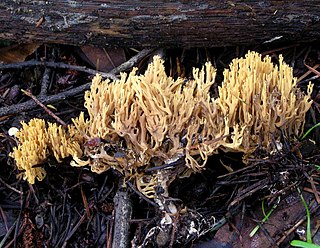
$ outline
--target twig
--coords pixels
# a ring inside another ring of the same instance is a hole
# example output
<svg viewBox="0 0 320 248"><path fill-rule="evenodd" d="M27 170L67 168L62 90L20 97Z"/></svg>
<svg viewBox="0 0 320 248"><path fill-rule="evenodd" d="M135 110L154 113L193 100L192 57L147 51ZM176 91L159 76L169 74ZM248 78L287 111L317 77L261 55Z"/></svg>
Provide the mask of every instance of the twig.
<svg viewBox="0 0 320 248"><path fill-rule="evenodd" d="M248 170L249 169L255 168L258 165L254 163L251 165L245 166L244 168L237 170L233 172L228 172L230 173L224 174L222 175L217 177L218 179L222 178L236 174L240 174L244 171Z"/></svg>
<svg viewBox="0 0 320 248"><path fill-rule="evenodd" d="M63 242L65 243L61 246L64 247L62 248L67 247L67 243L69 240L74 234L79 227L83 222L85 219L87 215L87 212L84 212L84 213L78 222L74 227L69 233L65 241Z"/></svg>
<svg viewBox="0 0 320 248"><path fill-rule="evenodd" d="M244 201L242 204L241 216L239 224L237 225L235 230L240 233L236 234L239 236L239 239L242 244L243 240L243 234L242 236L241 231L244 226L244 222L246 210L246 204ZM232 238L232 241L234 241L236 233L235 233Z"/></svg>
<svg viewBox="0 0 320 248"><path fill-rule="evenodd" d="M95 233L94 235L96 239L94 243L96 245L98 244L99 240L101 237L102 221L100 220L100 216L99 214L95 214L94 217L94 223L96 223L95 228ZM104 231L103 234L105 234Z"/></svg>
<svg viewBox="0 0 320 248"><path fill-rule="evenodd" d="M111 79L115 80L119 79L112 73L107 73L96 70L91 69L84 66L79 66L71 65L60 62L44 62L32 60L29 61L16 63L6 64L4 64L0 65L0 70L9 69L21 69L26 67L41 66L52 68L67 69L79 71L87 73L92 75L99 74L103 77L107 78L111 78Z"/></svg>
<svg viewBox="0 0 320 248"><path fill-rule="evenodd" d="M317 189L312 176L310 176L306 173L304 173L306 176L311 186L313 192L311 193L313 193L318 204L320 205L320 198L319 193Z"/></svg>
<svg viewBox="0 0 320 248"><path fill-rule="evenodd" d="M183 159L186 157L181 157L183 158L180 158L176 161L166 164L162 165L149 168L145 169L145 171L146 173L158 170L161 170L170 168L170 169L177 166L185 164L185 160Z"/></svg>
<svg viewBox="0 0 320 248"><path fill-rule="evenodd" d="M135 188L134 185L131 184L133 183L127 182L127 185L137 194L143 199L147 202L153 206L157 208L159 207L156 203L152 201Z"/></svg>
<svg viewBox="0 0 320 248"><path fill-rule="evenodd" d="M25 201L23 194L19 195L21 196L21 202L20 206L21 206L19 214L17 219L17 223L15 227L14 238L13 240L14 244L13 242L13 247L16 248L17 246L17 239L18 237L21 233L22 229L24 229L24 225L23 224L20 230L20 233L19 231L20 223L23 211L24 211Z"/></svg>
<svg viewBox="0 0 320 248"><path fill-rule="evenodd" d="M31 194L32 194L34 198L35 202L35 203L38 207L39 203L39 200L36 194L36 192L32 184L28 184L29 188L30 195Z"/></svg>
<svg viewBox="0 0 320 248"><path fill-rule="evenodd" d="M51 104L65 99L69 97L74 96L81 93L86 90L90 89L91 83L91 82L85 84L61 93L55 95L47 96L39 96L38 99L40 101L44 104ZM5 107L0 108L0 118L1 116L12 115L33 109L38 105L32 100L30 100L25 102Z"/></svg>
<svg viewBox="0 0 320 248"><path fill-rule="evenodd" d="M46 68L43 75L42 80L40 94L39 93L40 97L42 95L46 95L47 93L50 82L50 78L51 70L52 69Z"/></svg>
<svg viewBox="0 0 320 248"><path fill-rule="evenodd" d="M263 188L267 185L268 185L269 180L268 179L264 179L262 180L261 180L248 187L243 191L238 194L233 201L229 204L228 209L233 206L247 197L251 195L257 191Z"/></svg>
<svg viewBox="0 0 320 248"><path fill-rule="evenodd" d="M297 79L297 83L298 83L310 74L313 72L310 70L309 70ZM320 65L320 64L317 64L311 68L315 69L313 70L316 70ZM318 75L317 75L318 77L320 76Z"/></svg>
<svg viewBox="0 0 320 248"><path fill-rule="evenodd" d="M107 174L104 178L103 184L102 185L97 195L97 201L101 200L100 199L100 195L101 196L105 188L105 186L109 177L108 176ZM113 186L112 187L113 189Z"/></svg>
<svg viewBox="0 0 320 248"><path fill-rule="evenodd" d="M284 50L289 48L296 47L297 47L301 44L294 44L292 45L286 46L271 50L263 52L262 54L261 52L262 56L265 56L272 53Z"/></svg>
<svg viewBox="0 0 320 248"><path fill-rule="evenodd" d="M112 230L113 222L115 221L111 220L109 221L107 221L106 240L107 238L106 243L106 248L112 248Z"/></svg>
<svg viewBox="0 0 320 248"><path fill-rule="evenodd" d="M306 214L304 212L302 217L299 219L297 221L292 227L285 231L283 233L282 237L277 240L277 245L280 245L285 239L289 237L289 235L297 229L297 227L301 225L307 218ZM316 212L319 209L320 205L316 204L318 203L316 202L315 201L310 204L309 205L310 214L312 214Z"/></svg>
<svg viewBox="0 0 320 248"><path fill-rule="evenodd" d="M316 68L311 67L304 62L304 64L308 69L308 70L312 72L318 76L320 76L320 72L316 70L317 66L320 66L318 65L314 67Z"/></svg>
<svg viewBox="0 0 320 248"><path fill-rule="evenodd" d="M141 51L133 57L116 68L110 71L111 74L117 74L122 71L124 71L128 69L133 67L135 65L143 58L152 53L155 49L144 49Z"/></svg>
<svg viewBox="0 0 320 248"><path fill-rule="evenodd" d="M40 101L30 92L23 90L21 90L22 92L31 98L41 107L52 117L63 126L66 128L67 126L67 124L56 115L50 110Z"/></svg>
<svg viewBox="0 0 320 248"><path fill-rule="evenodd" d="M21 195L23 194L23 192L18 190L18 189L15 188L11 186L4 181L2 181L4 180L0 178L0 182L8 188L17 193Z"/></svg>
<svg viewBox="0 0 320 248"><path fill-rule="evenodd" d="M3 222L4 225L7 232L8 232L9 228L8 227L8 221L6 215L1 206L0 207L0 212Z"/></svg>
<svg viewBox="0 0 320 248"><path fill-rule="evenodd" d="M11 227L9 229L4 237L1 241L0 243L0 247L4 247L4 245L6 241L11 234L13 230L17 224L17 220L15 220L15 221Z"/></svg>
<svg viewBox="0 0 320 248"><path fill-rule="evenodd" d="M67 224L65 225L59 230L56 231L56 235L54 239L54 243L53 241L52 244L56 244L52 247L61 247L62 245L63 244L68 241L67 239L70 232L70 228L72 228L73 224L72 222L71 224L71 218L72 216L71 211L69 205L66 207L67 211ZM57 218L54 217L53 219L58 221L55 224L60 227L59 220L64 220L65 213L64 210L63 210L60 216ZM52 210L53 216L57 210L56 208ZM64 230L61 234L61 229L63 229ZM65 206L65 203L64 204Z"/></svg>
<svg viewBox="0 0 320 248"><path fill-rule="evenodd" d="M49 62L29 61L18 63L0 65L0 70L7 69L21 69L25 67L40 66L44 66L54 68L70 69L74 70L81 71L91 74L95 74L99 73L103 77L111 78L111 79L115 80L119 79L114 75L133 66L139 61L146 56L151 53L155 49L144 49L126 62L114 69L110 73L106 73L94 70L81 66L74 66L62 63ZM45 105L60 101L72 96L79 94L86 90L90 89L91 82L85 84L69 90L58 94L49 96L40 94L37 99ZM38 105L32 100L9 106L0 108L0 117L8 115L13 115L21 112L28 111L36 107Z"/></svg>
<svg viewBox="0 0 320 248"><path fill-rule="evenodd" d="M130 221L132 212L132 208L128 194L127 190L122 188L119 188L114 199L115 212L113 236L112 247L124 248L129 247L129 235Z"/></svg>
<svg viewBox="0 0 320 248"><path fill-rule="evenodd" d="M171 240L170 238L169 248L172 248L175 240L175 235L177 231L177 225L179 214L176 214L173 218L173 226L171 234Z"/></svg>
<svg viewBox="0 0 320 248"><path fill-rule="evenodd" d="M316 75L312 77L301 81L297 84L301 85L305 83L307 83L316 79L320 77L317 75Z"/></svg>
<svg viewBox="0 0 320 248"><path fill-rule="evenodd" d="M82 186L80 186L80 189L83 202L85 210L87 214L88 219L92 218L91 217L90 208L88 204L88 201L83 190Z"/></svg>
<svg viewBox="0 0 320 248"><path fill-rule="evenodd" d="M272 247L279 247L275 240L271 237L269 232L268 231L258 220L258 218L255 213L251 210L250 209L250 213L254 218L258 224L260 228L264 234L265 236L269 241L272 245Z"/></svg>

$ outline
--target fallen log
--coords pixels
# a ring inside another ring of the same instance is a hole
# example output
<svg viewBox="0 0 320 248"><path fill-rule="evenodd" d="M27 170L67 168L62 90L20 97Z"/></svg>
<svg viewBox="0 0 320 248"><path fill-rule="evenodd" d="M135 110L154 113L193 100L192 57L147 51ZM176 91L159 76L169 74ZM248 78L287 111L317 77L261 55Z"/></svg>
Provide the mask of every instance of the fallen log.
<svg viewBox="0 0 320 248"><path fill-rule="evenodd" d="M287 41L296 41L301 42L318 40L320 36L320 1L306 0L281 1L277 0L263 1L241 1L237 0L223 1L219 0L205 1L198 0L192 1L182 0L178 1L160 0L149 1L91 0L87 1L73 0L50 0L44 1L22 0L1 0L0 5L0 39L22 42L58 43L78 45L88 44L103 46L150 47L210 47L234 45L245 45Z"/></svg>

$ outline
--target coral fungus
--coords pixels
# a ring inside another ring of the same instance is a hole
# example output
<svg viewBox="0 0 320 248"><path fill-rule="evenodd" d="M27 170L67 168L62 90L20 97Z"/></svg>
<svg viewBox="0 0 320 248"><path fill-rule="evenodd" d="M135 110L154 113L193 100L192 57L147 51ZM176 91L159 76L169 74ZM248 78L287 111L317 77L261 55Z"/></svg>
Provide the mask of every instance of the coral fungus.
<svg viewBox="0 0 320 248"><path fill-rule="evenodd" d="M271 139L270 133L279 138L281 129L289 136L299 135L304 123L305 114L311 105L310 95L312 90L312 84L308 86L307 95L296 87L296 80L293 76L292 69L279 58L279 67L272 64L270 56L263 59L256 52L249 52L245 58L233 60L229 69L225 69L223 82L219 89L218 98L210 98L210 88L214 83L216 71L209 62L201 70L193 69L193 79L187 80L180 78L175 80L166 75L163 62L157 55L143 75L137 75L135 69L128 75L123 73L118 81L103 80L98 74L93 80L91 90L85 93L85 106L90 117L85 120L83 112L66 131L55 124L48 124L47 129L43 120L31 120L28 125L23 123L23 127L17 134L19 145L12 154L16 161L18 168L25 171L25 178L32 184L36 176L40 181L45 175L44 169L32 167L43 162L51 153L59 161L68 156L74 157L70 165L77 166L89 165L94 172L100 173L110 168L118 170L128 179L134 179L139 189L149 197L154 197L154 186L170 182L178 174L186 174L186 170L198 171L204 166L207 158L220 148L229 151L251 153L259 143L268 149ZM178 160L184 160L185 164L181 169L161 174L161 170L155 170L155 174L147 175L137 168L147 169L160 167Z"/></svg>
<svg viewBox="0 0 320 248"><path fill-rule="evenodd" d="M20 141L18 147L15 147L11 156L15 159L18 169L24 171L24 178L33 184L36 178L41 181L45 177L46 173L43 168L36 166L45 162L49 155L53 155L59 163L63 160L60 160L71 155L75 157L82 156L82 151L77 141L68 134L62 127L55 124L49 123L47 128L45 121L41 119L33 119L27 124L22 121L22 128L16 134L16 138Z"/></svg>
<svg viewBox="0 0 320 248"><path fill-rule="evenodd" d="M241 143L236 149L232 143L231 145L224 144L224 148L227 150L241 151L247 153L251 153L256 147L260 143L267 148L271 142L271 133L275 138L280 137L280 130L284 131L287 136L298 136L302 130L306 113L312 104L310 97L313 85L309 84L306 96L296 85L297 80L293 75L293 69L284 63L281 54L279 58L279 66L274 66L269 55L262 59L258 53L252 52L246 55L245 58L234 59L230 65L230 69L224 70L224 80L221 87L219 87L219 95L216 101L221 110L223 116L225 116L225 126L231 128L237 127L244 128Z"/></svg>

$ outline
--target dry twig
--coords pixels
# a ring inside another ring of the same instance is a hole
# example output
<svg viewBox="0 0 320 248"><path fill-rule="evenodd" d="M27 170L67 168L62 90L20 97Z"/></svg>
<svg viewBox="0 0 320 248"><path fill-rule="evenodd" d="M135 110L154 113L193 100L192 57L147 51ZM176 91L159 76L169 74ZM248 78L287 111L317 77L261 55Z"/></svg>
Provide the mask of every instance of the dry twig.
<svg viewBox="0 0 320 248"><path fill-rule="evenodd" d="M107 73L91 69L84 66L79 66L71 65L60 62L46 62L30 60L30 61L21 62L8 64L4 64L0 65L0 70L11 69L20 69L28 67L40 66L52 68L67 69L83 72L87 73L92 75L99 74L103 77L108 78L112 78L110 79L116 80L118 79L115 75L111 73Z"/></svg>
<svg viewBox="0 0 320 248"><path fill-rule="evenodd" d="M56 115L43 104L30 92L23 90L22 91L22 92L31 98L42 108L52 117L59 123L66 128L67 126L67 124L63 121Z"/></svg>
<svg viewBox="0 0 320 248"><path fill-rule="evenodd" d="M132 212L132 208L128 194L127 190L124 190L120 188L116 194L114 198L115 211L113 237L112 247L114 247L125 248L129 246L129 235L130 221Z"/></svg>
<svg viewBox="0 0 320 248"><path fill-rule="evenodd" d="M23 194L23 192L18 190L18 189L15 188L6 183L3 179L0 178L0 182L5 186L11 190L21 195Z"/></svg>
<svg viewBox="0 0 320 248"><path fill-rule="evenodd" d="M10 64L0 65L0 70L9 69L21 69L26 67L39 66L43 66L53 68L57 68L70 69L85 72L90 74L94 74L98 73L105 77L115 80L119 79L114 75L119 72L127 69L133 66L144 57L149 54L154 50L150 49L144 49L126 62L116 68L110 73L105 73L94 70L81 66L75 66L62 63L49 62L31 61ZM48 80L50 80L45 76L50 73L47 71L44 76L40 93L37 97L38 101L45 105L60 101L72 96L79 94L86 90L90 89L91 82L85 84L58 94L54 95L49 95L45 94L46 89ZM0 117L8 115L12 115L33 109L38 105L32 100L24 102L5 107L0 108Z"/></svg>

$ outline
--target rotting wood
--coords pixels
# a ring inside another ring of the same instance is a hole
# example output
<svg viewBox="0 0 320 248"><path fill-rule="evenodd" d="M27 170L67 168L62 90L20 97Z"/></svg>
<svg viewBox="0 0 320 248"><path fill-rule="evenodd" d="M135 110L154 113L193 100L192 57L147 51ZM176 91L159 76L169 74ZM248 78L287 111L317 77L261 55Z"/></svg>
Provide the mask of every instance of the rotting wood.
<svg viewBox="0 0 320 248"><path fill-rule="evenodd" d="M11 40L22 42L62 43L78 45L85 44L104 46L151 47L212 47L232 45L244 45L291 41L312 41L320 38L320 1L310 0L306 1L296 0L285 2L276 0L264 1L242 1L238 0L226 1L215 0L211 1L166 1L162 0L148 1L123 1L115 0L111 1L99 0L81 1L77 0L73 1L58 0L54 1L10 0L1 0L0 5L0 39Z"/></svg>

